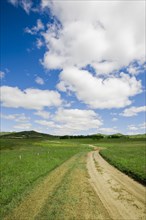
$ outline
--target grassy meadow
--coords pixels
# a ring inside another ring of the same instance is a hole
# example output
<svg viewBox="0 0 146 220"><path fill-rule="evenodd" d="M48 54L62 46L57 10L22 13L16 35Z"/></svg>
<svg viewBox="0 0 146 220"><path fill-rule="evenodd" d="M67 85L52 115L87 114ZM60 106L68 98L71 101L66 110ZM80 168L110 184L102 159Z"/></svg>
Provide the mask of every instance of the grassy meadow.
<svg viewBox="0 0 146 220"><path fill-rule="evenodd" d="M86 153L92 150L91 145L105 148L100 152L105 159L122 171L126 173L145 185L146 183L146 147L144 138L128 139L118 138L120 139L109 139L107 138L98 140L89 138L83 139L69 139L63 140L59 139L33 138L34 139L1 138L1 149L0 160L1 166L0 170L1 174L1 190L0 194L1 202L1 220L16 207L33 189L37 185L56 168L75 155L78 155L76 160L67 173L66 178L62 179L60 187L56 189L50 200L49 199L42 211L38 216L38 219L52 219L53 214L57 220L58 216L58 209L61 216L65 215L62 208L71 202L72 205L72 216L76 217L76 213L73 213L75 208L77 210L77 205L81 206L81 199L86 202L82 204L83 210L87 209L86 204L90 201L86 201L86 196L84 192L87 190L91 195L91 210L93 214L92 218L96 218L93 211L97 202L93 195L93 192L85 180L88 176L86 166ZM82 185L82 194L79 187L77 187L78 183ZM71 194L72 199L68 199Z"/></svg>
<svg viewBox="0 0 146 220"><path fill-rule="evenodd" d="M41 140L15 139L1 139L1 152L0 156L1 166L0 170L1 174L1 191L0 195L1 201L1 212L2 210L1 216L3 216L16 206L19 201L23 199L23 198L32 188L36 184L40 181L50 172L57 167L74 155L82 151L86 152L90 149L84 145L84 147L73 143L67 143L64 141L58 142L60 141Z"/></svg>
<svg viewBox="0 0 146 220"><path fill-rule="evenodd" d="M138 139L139 138L133 139L134 138L131 139L111 140L100 142L98 146L105 148L100 151L100 153L109 163L113 165L120 170L133 178L141 183L146 185L146 143L145 139L142 138Z"/></svg>

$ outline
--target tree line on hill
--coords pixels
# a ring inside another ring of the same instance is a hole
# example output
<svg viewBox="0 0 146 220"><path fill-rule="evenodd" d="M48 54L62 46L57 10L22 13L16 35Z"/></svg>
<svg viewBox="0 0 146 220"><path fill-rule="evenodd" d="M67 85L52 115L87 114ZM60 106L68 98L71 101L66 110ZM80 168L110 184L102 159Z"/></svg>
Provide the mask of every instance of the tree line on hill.
<svg viewBox="0 0 146 220"><path fill-rule="evenodd" d="M2 138L16 138L20 139L27 138L41 138L54 139L58 138L56 139L90 139L88 138L92 139L97 140L106 138L109 139L128 138L128 136L124 135L119 133L110 135L99 134L87 135L70 135L56 136L48 134L41 133L34 131L21 131L23 132L18 132L2 133L0 136Z"/></svg>
<svg viewBox="0 0 146 220"><path fill-rule="evenodd" d="M112 134L114 135L101 135L103 134L99 135L94 134L92 135L77 135L73 136L75 135L71 136L73 135L67 135L61 136L58 138L63 139L77 139L81 138L82 139L86 139L90 138L98 140L99 139L103 139L106 138L111 139L115 138L113 139L122 138L128 138L128 136L126 135Z"/></svg>

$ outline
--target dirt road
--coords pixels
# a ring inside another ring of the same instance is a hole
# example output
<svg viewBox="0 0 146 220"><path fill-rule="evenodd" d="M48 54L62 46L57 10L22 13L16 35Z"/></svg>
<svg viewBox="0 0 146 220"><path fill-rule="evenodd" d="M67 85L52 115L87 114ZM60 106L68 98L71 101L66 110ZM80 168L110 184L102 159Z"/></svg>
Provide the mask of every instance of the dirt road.
<svg viewBox="0 0 146 220"><path fill-rule="evenodd" d="M93 219L96 220L136 220L144 220L146 216L145 203L145 197L146 193L145 188L110 165L99 155L99 150L90 152L87 157L86 152L77 154L49 173L21 202L15 209L4 218L6 220L35 220L39 219L68 220L72 219L89 220Z"/></svg>
<svg viewBox="0 0 146 220"><path fill-rule="evenodd" d="M87 166L90 177L91 184L96 192L102 203L110 215L111 219L120 220L133 220L146 219L146 191L145 187L138 183L119 171L104 160L100 155L98 150L89 153L88 155Z"/></svg>
<svg viewBox="0 0 146 220"><path fill-rule="evenodd" d="M87 159L87 152L83 152L77 154L49 173L40 183L36 185L33 189L16 207L16 208L3 219L8 220L51 220L69 220L73 219L78 220L110 220L110 217L107 211L102 204L99 199L96 195L93 188L89 182L89 177L86 165Z"/></svg>

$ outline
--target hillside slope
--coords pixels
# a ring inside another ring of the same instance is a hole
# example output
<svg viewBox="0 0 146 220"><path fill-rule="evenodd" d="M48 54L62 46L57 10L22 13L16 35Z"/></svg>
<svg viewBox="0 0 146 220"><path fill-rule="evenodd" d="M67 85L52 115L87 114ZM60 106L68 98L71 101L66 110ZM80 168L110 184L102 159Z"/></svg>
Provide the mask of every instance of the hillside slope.
<svg viewBox="0 0 146 220"><path fill-rule="evenodd" d="M56 137L48 134L46 134L37 132L32 130L33 131L25 131L12 133L1 135L1 138L54 138Z"/></svg>

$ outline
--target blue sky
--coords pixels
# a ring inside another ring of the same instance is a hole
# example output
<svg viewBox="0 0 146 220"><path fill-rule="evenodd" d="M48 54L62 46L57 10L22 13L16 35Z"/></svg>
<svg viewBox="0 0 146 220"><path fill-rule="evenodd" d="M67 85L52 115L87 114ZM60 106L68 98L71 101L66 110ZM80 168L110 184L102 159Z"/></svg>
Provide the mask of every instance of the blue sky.
<svg viewBox="0 0 146 220"><path fill-rule="evenodd" d="M47 133L60 135L69 134L116 133L133 134L145 132L145 114L146 110L145 97L145 18L144 1L58 1L40 0L36 1L26 0L10 0L8 1L1 1L1 65L0 69L1 87L1 131L11 131L34 130Z"/></svg>

